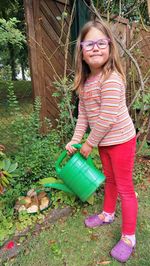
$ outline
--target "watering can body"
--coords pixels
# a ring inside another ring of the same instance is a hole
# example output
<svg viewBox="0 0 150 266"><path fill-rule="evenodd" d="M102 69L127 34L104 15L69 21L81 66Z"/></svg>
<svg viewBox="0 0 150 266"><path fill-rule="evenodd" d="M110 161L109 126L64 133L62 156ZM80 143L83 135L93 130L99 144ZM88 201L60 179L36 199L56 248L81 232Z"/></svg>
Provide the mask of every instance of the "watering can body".
<svg viewBox="0 0 150 266"><path fill-rule="evenodd" d="M67 151L65 150L60 156L57 161L56 164L56 170L58 177L62 179L65 185L70 192L74 194L80 198L83 202L87 200L105 180L103 173L98 170L94 165L89 155L88 159L84 158L80 153L81 152L77 152L71 156L67 162L62 167L61 165L63 161L66 157L67 155ZM74 144L73 146L78 149L81 148L81 144Z"/></svg>

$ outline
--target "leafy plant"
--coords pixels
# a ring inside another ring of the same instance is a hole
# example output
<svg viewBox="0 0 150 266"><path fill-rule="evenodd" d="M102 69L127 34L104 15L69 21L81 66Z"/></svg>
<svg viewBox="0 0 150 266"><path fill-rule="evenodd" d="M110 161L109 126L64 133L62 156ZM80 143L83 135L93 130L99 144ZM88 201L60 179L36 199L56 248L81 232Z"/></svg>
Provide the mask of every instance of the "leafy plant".
<svg viewBox="0 0 150 266"><path fill-rule="evenodd" d="M133 106L133 109L138 109L140 110L141 108L145 110L146 111L148 111L150 107L150 93L148 92L150 89L150 88L147 88L147 90L145 94L144 95L140 95L135 102Z"/></svg>
<svg viewBox="0 0 150 266"><path fill-rule="evenodd" d="M15 172L17 168L18 164L16 163L11 163L10 159L7 158L0 161L0 194L2 194L4 190L4 188L8 187L13 179L13 177L17 176L16 175Z"/></svg>
<svg viewBox="0 0 150 266"><path fill-rule="evenodd" d="M14 86L12 82L10 80L8 83L7 81L8 87L8 92L7 96L8 102L8 106L10 113L10 114L14 115L16 113L20 110L18 101L17 100L16 96L14 92Z"/></svg>
<svg viewBox="0 0 150 266"><path fill-rule="evenodd" d="M40 179L38 183L43 186L49 183L54 184L61 184L64 182L60 179L59 179L51 177L47 177L47 178Z"/></svg>
<svg viewBox="0 0 150 266"><path fill-rule="evenodd" d="M52 193L52 201L54 208L63 207L64 205L75 206L75 204L76 196L72 194L64 192L65 191L58 191L54 193Z"/></svg>
<svg viewBox="0 0 150 266"><path fill-rule="evenodd" d="M29 187L32 185L41 178L50 176L50 175L55 177L56 176L55 167L55 162L57 157L60 150L59 145L59 140L58 135L56 132L52 131L46 137L42 137L42 136L36 139L31 143L26 143L26 147L25 151L24 149L19 151L16 157L20 167L19 168L19 175L20 173L19 181L25 186Z"/></svg>
<svg viewBox="0 0 150 266"><path fill-rule="evenodd" d="M55 257L56 256L61 256L62 254L61 248L60 247L58 243L52 243L51 246L51 250Z"/></svg>
<svg viewBox="0 0 150 266"><path fill-rule="evenodd" d="M15 44L21 47L23 43L24 41L25 43L25 37L20 30L16 28L16 26L19 21L14 17L12 18L10 18L7 22L4 18L0 18L0 33L1 37L0 44L5 46L8 43Z"/></svg>
<svg viewBox="0 0 150 266"><path fill-rule="evenodd" d="M63 78L59 80L54 82L54 85L57 91L54 94L53 92L53 97L57 98L58 100L59 117L57 120L57 129L59 132L61 140L62 143L65 144L69 141L72 136L72 134L75 124L75 119L73 116L75 105L73 104L72 95L73 82L72 79L67 78Z"/></svg>
<svg viewBox="0 0 150 266"><path fill-rule="evenodd" d="M135 111L135 125L137 132L137 137L138 141L137 152L139 154L143 154L147 155L150 153L149 148L147 143L147 139L150 129L150 107L150 98L149 87L148 90L143 93L143 95L140 95L136 100L133 106L133 107Z"/></svg>
<svg viewBox="0 0 150 266"><path fill-rule="evenodd" d="M15 158L19 164L18 173L19 171L19 177L17 181L24 185L27 189L37 181L41 178L51 176L56 176L55 169L55 162L59 152L60 152L60 137L59 133L55 130L51 128L50 122L48 120L49 126L49 131L47 135L43 136L40 131L41 127L40 115L41 103L39 98L36 98L34 106L34 110L27 116L23 116L22 114L18 113L15 118L11 126L11 136L15 143L15 153L13 152L12 156L15 156Z"/></svg>
<svg viewBox="0 0 150 266"><path fill-rule="evenodd" d="M6 217L3 213L1 209L0 210L0 225L1 223L0 230L0 247L2 243L3 244L4 239L6 240L8 237L14 233L14 224L12 220L12 219L11 215L10 217Z"/></svg>
<svg viewBox="0 0 150 266"><path fill-rule="evenodd" d="M2 79L6 79L11 78L15 81L17 74L17 68L18 62L20 63L21 61L22 67L23 65L25 69L25 65L26 59L24 55L26 54L26 49L24 49L26 44L26 38L24 33L22 29L23 29L23 25L19 29L19 25L21 22L15 17L11 17L15 15L15 14L8 15L8 9L6 14L5 15L5 10L2 11L3 15L1 15L8 19L0 18L0 37L1 35L0 42L0 47L1 45L0 53L1 69L0 74ZM24 58L24 62L23 60L22 58Z"/></svg>
<svg viewBox="0 0 150 266"><path fill-rule="evenodd" d="M31 145L39 136L40 138L40 130L41 126L40 115L41 103L40 98L36 98L34 105L34 111L29 115L27 117L22 115L23 114L18 114L12 123L12 137L14 137L16 141L16 147L23 152L25 158L27 150L30 144Z"/></svg>

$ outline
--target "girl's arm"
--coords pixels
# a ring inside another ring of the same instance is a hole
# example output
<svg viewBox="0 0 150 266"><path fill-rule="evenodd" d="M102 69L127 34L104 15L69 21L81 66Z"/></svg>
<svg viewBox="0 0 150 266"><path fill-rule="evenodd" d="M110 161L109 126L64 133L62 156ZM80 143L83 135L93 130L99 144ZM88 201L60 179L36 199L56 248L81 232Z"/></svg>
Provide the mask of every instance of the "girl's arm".
<svg viewBox="0 0 150 266"><path fill-rule="evenodd" d="M74 144L80 143L81 140L84 134L85 133L88 126L88 122L84 107L82 100L81 98L79 101L78 112L78 114L79 112L78 117L75 129L74 134L70 142L68 143L67 144L65 148L68 152L69 154L73 154L76 150L77 149L72 146Z"/></svg>

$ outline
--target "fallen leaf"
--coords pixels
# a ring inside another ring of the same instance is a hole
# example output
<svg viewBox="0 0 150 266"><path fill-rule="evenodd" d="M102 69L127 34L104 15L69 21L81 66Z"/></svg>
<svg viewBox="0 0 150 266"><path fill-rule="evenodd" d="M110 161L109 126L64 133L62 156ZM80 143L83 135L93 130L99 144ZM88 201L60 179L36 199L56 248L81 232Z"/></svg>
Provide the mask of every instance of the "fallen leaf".
<svg viewBox="0 0 150 266"><path fill-rule="evenodd" d="M97 262L97 265L107 265L111 263L111 261L100 261L102 262Z"/></svg>
<svg viewBox="0 0 150 266"><path fill-rule="evenodd" d="M91 234L90 238L92 239L90 240L98 240L98 237L100 237L96 234Z"/></svg>
<svg viewBox="0 0 150 266"><path fill-rule="evenodd" d="M50 245L56 243L56 240L49 240L48 242Z"/></svg>
<svg viewBox="0 0 150 266"><path fill-rule="evenodd" d="M88 216L88 212L85 208L83 211L82 209L82 214L86 216L87 214Z"/></svg>

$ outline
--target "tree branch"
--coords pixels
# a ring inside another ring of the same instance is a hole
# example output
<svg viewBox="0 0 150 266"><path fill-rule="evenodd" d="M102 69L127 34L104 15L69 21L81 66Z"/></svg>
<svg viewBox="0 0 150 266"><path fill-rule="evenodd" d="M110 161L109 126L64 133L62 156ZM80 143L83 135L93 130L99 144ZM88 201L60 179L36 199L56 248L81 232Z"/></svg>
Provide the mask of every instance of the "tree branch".
<svg viewBox="0 0 150 266"><path fill-rule="evenodd" d="M72 10L71 11L71 15L69 23L68 30L66 38L65 49L65 60L64 73L64 77L66 77L67 67L68 52L69 42L71 27L73 19L74 10L75 8L76 0L75 0L73 4Z"/></svg>
<svg viewBox="0 0 150 266"><path fill-rule="evenodd" d="M114 37L116 41L120 46L124 52L128 55L135 66L137 70L139 76L140 84L140 91L144 91L144 84L141 71L138 64L136 60L132 55L129 50L125 48L123 44L119 41L117 37L114 34ZM90 0L91 6L94 13L100 21L103 21L100 15L97 11L94 5L93 0ZM133 100L131 105L130 103L130 106L127 108L131 109L130 108L134 101ZM139 94L139 91L138 92Z"/></svg>

